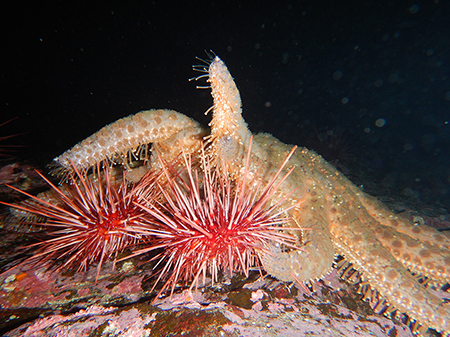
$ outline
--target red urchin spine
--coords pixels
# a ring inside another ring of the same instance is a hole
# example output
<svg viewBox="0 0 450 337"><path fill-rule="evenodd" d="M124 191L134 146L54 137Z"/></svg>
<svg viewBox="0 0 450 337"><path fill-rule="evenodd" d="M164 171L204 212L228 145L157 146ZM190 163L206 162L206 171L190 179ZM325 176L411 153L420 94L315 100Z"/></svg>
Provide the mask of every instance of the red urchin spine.
<svg viewBox="0 0 450 337"><path fill-rule="evenodd" d="M65 268L74 268L78 271L85 270L93 263L98 263L96 281L97 282L102 264L108 259L112 258L114 262L113 269L118 254L128 247L137 244L145 235L146 230L150 225L146 218L139 218L144 212L132 202L138 194L133 186L130 190L124 178L119 188L111 182L110 168L106 167L101 171L98 164L96 170L96 178L82 174L73 165L73 172L69 174L70 184L65 185L65 189L57 187L41 174L37 172L46 182L55 194L58 202L54 204L38 198L9 185L9 187L30 198L32 202L17 204L0 203L47 219L44 223L39 223L46 231L47 238L40 242L24 247L37 249L36 253L26 260L38 263L66 258L63 264L59 266L58 270ZM151 194L146 196L151 199Z"/></svg>
<svg viewBox="0 0 450 337"><path fill-rule="evenodd" d="M0 158L9 158L13 157L10 153L15 151L14 148L24 147L21 145L0 145ZM25 134L26 133L18 133L20 134L15 134L7 136L0 136L0 141L4 141L17 136ZM0 124L0 128L1 127L13 121L19 117L15 117L13 118Z"/></svg>
<svg viewBox="0 0 450 337"><path fill-rule="evenodd" d="M294 147L278 171L264 189L250 189L245 182L248 173L251 145L251 140L242 179L236 182L230 181L224 170L212 167L204 151L200 157L203 174L193 168L192 158L184 154L187 178L183 180L180 173L173 174L169 164L162 165L167 182L164 186L158 185L164 199L157 205L142 200L136 204L155 218L154 229L149 230L154 239L151 246L137 251L123 259L161 249L162 251L151 259L157 261L155 268L160 266L159 275L152 289L163 279L167 279L156 297L170 287L172 294L178 281L188 282L192 281L190 288L197 287L201 275L204 283L207 275L211 276L213 283L218 281L219 271L227 271L231 275L236 272L243 272L247 277L250 267L263 268L259 256L260 251L268 253L267 245L277 243L296 249L296 237L282 232L282 229L294 230L299 228L285 228L280 227L291 220L287 213L292 208L297 207L299 203L283 208L282 204L289 196L285 197L274 205L270 205L270 200L293 169L281 177L281 173L295 149Z"/></svg>

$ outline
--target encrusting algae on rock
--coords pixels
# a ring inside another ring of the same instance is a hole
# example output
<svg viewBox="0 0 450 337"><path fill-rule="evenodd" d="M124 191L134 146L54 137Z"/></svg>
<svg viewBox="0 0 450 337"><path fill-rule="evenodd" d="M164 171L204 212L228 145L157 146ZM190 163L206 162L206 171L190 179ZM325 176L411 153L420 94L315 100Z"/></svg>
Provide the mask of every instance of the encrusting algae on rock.
<svg viewBox="0 0 450 337"><path fill-rule="evenodd" d="M295 249L287 247L282 243L270 243L267 249L259 252L264 269L268 274L282 281L303 283L320 279L329 273L337 255L345 258L338 265L345 278L350 268L361 282L361 290L378 311L392 314L403 313L408 315L413 330L419 333L418 326L429 327L445 334L450 333L450 304L433 293L429 288L442 288L450 279L450 235L427 226L413 223L396 215L380 202L364 193L318 154L305 148L299 148L286 164L280 177L294 169L271 196L269 202L288 211L289 221L284 224L284 232L296 238ZM271 182L292 148L267 133L252 135L242 117L241 104L239 92L227 68L221 59L215 55L205 66L195 66L197 70L202 71L210 84L214 101L210 131L184 115L170 110L154 110L146 111L124 118L105 127L54 160L58 172L71 171L70 162L79 170L86 170L100 162L122 163L126 168L133 159L144 159L148 161L150 170L158 170L164 163L176 161L179 157L181 148L194 157L199 157L203 146L217 174L225 175L234 182L244 175L249 189L259 186L263 188ZM421 284L419 275L427 279L427 285ZM153 143L149 157L148 143ZM248 145L253 136L253 142L250 150ZM301 230L290 230L295 227Z"/></svg>

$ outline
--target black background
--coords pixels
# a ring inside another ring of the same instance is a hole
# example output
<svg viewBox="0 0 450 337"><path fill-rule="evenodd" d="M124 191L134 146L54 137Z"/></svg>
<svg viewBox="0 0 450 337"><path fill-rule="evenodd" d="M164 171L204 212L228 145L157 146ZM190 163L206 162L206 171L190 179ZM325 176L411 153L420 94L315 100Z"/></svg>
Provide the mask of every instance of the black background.
<svg viewBox="0 0 450 337"><path fill-rule="evenodd" d="M267 131L287 143L304 145L319 132L341 129L352 138L352 159L346 164L350 171L366 172L356 182L375 186L373 190L381 194L395 193L398 197L450 208L450 5L448 1L304 1L231 2L225 1L169 1L51 2L3 2L0 9L3 28L1 32L2 65L0 74L2 103L0 123L14 117L20 117L0 129L0 135L27 132L13 141L28 145L21 154L42 165L110 122L144 109L157 108L174 109L207 124L210 118L203 113L213 104L208 91L195 89L196 83L187 80L197 75L192 69L196 56L206 57L204 50L211 49L225 61L241 92L245 119L253 132ZM384 127L375 126L377 121L385 120Z"/></svg>

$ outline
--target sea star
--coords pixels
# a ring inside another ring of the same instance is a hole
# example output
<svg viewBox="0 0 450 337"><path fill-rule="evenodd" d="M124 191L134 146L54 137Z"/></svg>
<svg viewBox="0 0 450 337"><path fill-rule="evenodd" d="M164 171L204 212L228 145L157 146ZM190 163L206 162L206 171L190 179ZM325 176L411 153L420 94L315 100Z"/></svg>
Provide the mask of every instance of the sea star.
<svg viewBox="0 0 450 337"><path fill-rule="evenodd" d="M300 148L290 160L285 170L295 167L294 171L280 188L272 203L285 199L284 203L291 205L303 200L302 205L290 211L293 221L285 227L297 226L312 229L307 231L292 231L293 236L297 234L299 250L290 250L274 245L270 248L273 254L261 253L261 258L267 273L283 281L305 282L318 279L329 273L337 254L343 256L369 288L362 288L366 296L372 296L374 304L393 312L397 309L422 325L444 333L450 333L450 305L435 295L419 281L418 275L427 278L427 284L439 289L450 280L450 235L427 226L412 223L394 214L384 205L363 192L319 155L305 148ZM170 110L149 110L121 119L103 128L54 160L60 170L70 170L71 161L78 169L85 169L100 161L109 160L127 164L130 156L147 159L147 144L152 143L151 167L162 161L154 160L159 156L172 161L179 153L181 143L184 149L194 154L202 147L205 136L209 155L216 160L217 168L225 167L228 172L220 171L233 179L242 174L251 133L242 117L241 102L239 92L227 68L221 59L216 56L204 66L195 68L203 72L211 86L214 105L210 131L184 115ZM283 143L271 135L263 133L254 135L247 181L253 185L267 184L278 169L292 147ZM220 165L218 161L225 161L227 165Z"/></svg>

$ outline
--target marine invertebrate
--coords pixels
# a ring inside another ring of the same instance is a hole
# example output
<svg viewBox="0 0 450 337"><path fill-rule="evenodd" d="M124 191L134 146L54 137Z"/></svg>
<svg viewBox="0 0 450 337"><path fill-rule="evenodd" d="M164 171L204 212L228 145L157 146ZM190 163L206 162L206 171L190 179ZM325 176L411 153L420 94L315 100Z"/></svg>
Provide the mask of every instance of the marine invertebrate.
<svg viewBox="0 0 450 337"><path fill-rule="evenodd" d="M51 202L45 199L31 195L12 186L7 186L32 199L19 204L0 203L45 219L37 224L46 230L44 239L25 248L33 249L33 255L27 259L37 263L51 260L56 261L63 260L57 269L74 268L78 271L85 270L93 263L97 263L97 281L103 261L111 258L115 261L118 254L128 247L137 243L145 237L145 230L149 223L143 218L137 219L144 212L132 202L139 197L143 197L139 191L134 191L134 187L129 188L124 179L120 184L111 180L110 169L106 166L102 170L98 164L95 171L96 175L89 176L81 173L76 167L72 166L73 171L68 176L70 184L59 188L38 172L52 190L53 196ZM147 194L153 190L147 189ZM150 194L145 196L151 198Z"/></svg>
<svg viewBox="0 0 450 337"><path fill-rule="evenodd" d="M293 168L290 174L276 189L267 202L289 210L288 214L294 222L303 228L312 228L307 231L291 230L292 222L283 229L288 234L297 236L297 249L285 250L275 243L270 243L259 253L265 270L279 280L305 282L320 278L332 268L336 255L341 255L360 273L362 281L369 286L362 290L367 296L373 291L381 301L373 305L392 312L397 310L408 315L411 320L445 333L450 333L450 305L418 281L421 276L426 277L430 287L438 288L446 284L450 278L450 235L427 226L414 223L395 214L374 198L368 196L316 153L302 147L287 162L281 175ZM234 183L245 177L245 183L250 192L255 184L263 190L271 181L292 148L269 134L254 134L251 150L249 146L251 134L242 116L239 92L226 66L220 58L214 57L203 69L211 86L214 102L207 154L211 159L211 165L218 169L213 172ZM175 112L164 114L165 120L155 118L157 110L149 113L151 120L144 132L156 135L152 138L143 138L142 143L152 141L155 153L169 161L177 156L179 151L179 142L183 143L187 152L195 156L202 147L203 136L209 133L187 117ZM54 160L64 170L68 170L66 164L72 159L76 168L84 169L106 159L122 158L130 146L124 143L127 137L123 137L129 123L134 127L132 116L111 124L111 128L99 132ZM111 137L121 141L116 148L104 147L102 132L112 131ZM165 123L163 136L157 136L161 123ZM150 160L156 169L160 166L153 155ZM289 208L303 199L300 207ZM138 138L134 144L140 144Z"/></svg>
<svg viewBox="0 0 450 337"><path fill-rule="evenodd" d="M180 143L185 147L193 151L199 150L200 141L207 132L197 122L183 115L172 110L154 110L142 111L134 115L128 116L108 125L53 160L54 174L63 175L75 168L82 171L91 167L97 163L106 162L112 162L122 164L127 167L129 162L135 159L153 160L149 156L149 143L153 144L152 149L154 159L160 157L170 162L178 156ZM155 164L159 164L156 159Z"/></svg>
<svg viewBox="0 0 450 337"><path fill-rule="evenodd" d="M211 165L209 157L203 152L200 156L201 172L193 168L191 156L184 155L186 179L179 181L180 174L171 174L170 166L162 165L167 183L157 184L164 198L160 202L160 208L142 198L136 204L157 220L153 222L154 229L148 229L153 240L150 246L134 252L131 257L152 251L161 251L153 258L160 267L159 276L153 288L162 279L167 279L159 294L170 286L172 294L178 281L192 282L190 289L198 284L202 276L203 285L208 274L212 279L212 283L217 283L219 272L227 272L230 276L237 272L241 272L248 276L249 269L253 267L261 268L259 254L263 251L269 252L267 247L270 242L291 249L296 249L296 237L280 232L280 226L290 221L287 212L301 204L298 203L286 208L280 208L283 199L271 206L269 202L278 188L289 176L293 169L280 177L282 170L294 152L295 146L266 186L247 186L247 174L233 183L226 175L220 175ZM251 145L244 170L248 169ZM291 230L303 230L298 227Z"/></svg>

